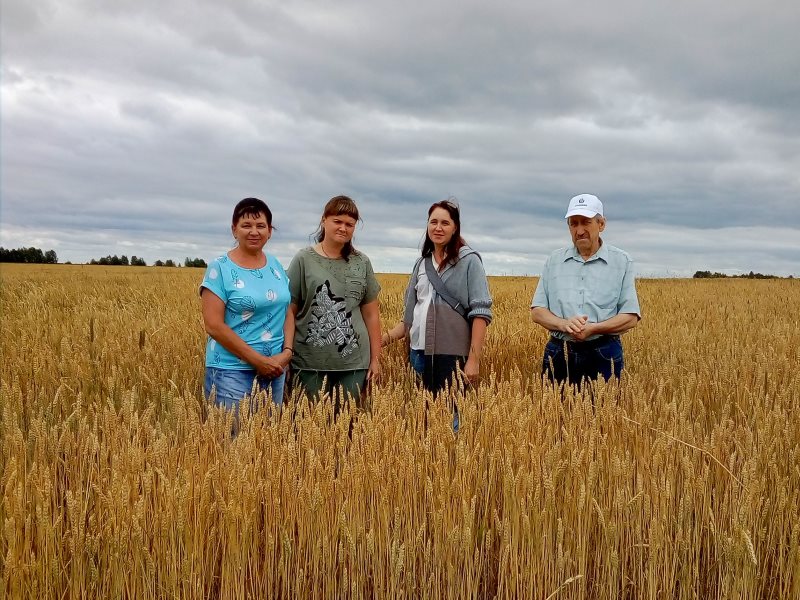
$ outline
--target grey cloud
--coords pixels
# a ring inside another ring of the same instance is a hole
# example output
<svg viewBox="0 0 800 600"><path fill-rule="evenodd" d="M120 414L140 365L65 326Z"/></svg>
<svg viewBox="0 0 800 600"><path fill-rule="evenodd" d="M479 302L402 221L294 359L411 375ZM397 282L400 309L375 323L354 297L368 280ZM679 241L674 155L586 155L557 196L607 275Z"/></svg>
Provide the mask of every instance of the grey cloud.
<svg viewBox="0 0 800 600"><path fill-rule="evenodd" d="M800 213L789 209L800 195L800 135L797 103L800 57L795 39L800 10L791 2L659 4L575 2L568 7L514 2L495 7L473 1L415 7L389 2L343 2L327 8L316 3L98 1L33 4L11 0L3 14L2 225L21 233L32 215L77 257L94 257L98 248L56 235L62 229L111 242L126 231L145 243L171 239L216 253L225 248L230 209L239 198L256 194L274 206L278 229L274 247L286 254L307 242L327 197L348 192L361 204L365 222L357 237L387 269L403 270L400 258L415 253L429 203L453 194L465 209L465 227L485 248L488 264L535 270L561 232L565 201L577 192L595 192L605 201L611 224L632 227L654 222L673 231L729 231L733 228L798 227ZM668 271L693 259L676 246L646 253L647 269ZM774 254L764 254L755 238L744 236L748 247L733 254L757 270L769 270ZM721 246L709 244L710 261Z"/></svg>

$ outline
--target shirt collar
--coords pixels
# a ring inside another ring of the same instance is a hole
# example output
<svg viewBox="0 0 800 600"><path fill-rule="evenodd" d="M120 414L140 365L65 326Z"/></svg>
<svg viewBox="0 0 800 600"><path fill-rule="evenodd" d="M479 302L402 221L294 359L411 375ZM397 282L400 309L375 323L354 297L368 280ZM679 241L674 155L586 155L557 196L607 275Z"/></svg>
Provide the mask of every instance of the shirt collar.
<svg viewBox="0 0 800 600"><path fill-rule="evenodd" d="M566 253L564 260L574 259L579 262L590 262L599 259L607 263L608 263L608 253L609 253L607 245L601 239L601 243L600 247L595 254L594 254L588 259L583 259L574 244L570 247Z"/></svg>

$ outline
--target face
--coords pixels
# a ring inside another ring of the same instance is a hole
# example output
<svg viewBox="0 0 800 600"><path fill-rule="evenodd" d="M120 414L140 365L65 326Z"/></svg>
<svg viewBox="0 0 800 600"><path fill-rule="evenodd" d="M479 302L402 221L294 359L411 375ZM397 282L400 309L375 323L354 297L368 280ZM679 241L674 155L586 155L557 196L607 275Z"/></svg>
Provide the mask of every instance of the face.
<svg viewBox="0 0 800 600"><path fill-rule="evenodd" d="M345 214L339 215L331 215L323 219L322 224L324 232L324 239L337 243L344 244L351 241L353 236L357 220Z"/></svg>
<svg viewBox="0 0 800 600"><path fill-rule="evenodd" d="M266 217L262 212L256 216L250 215L243 215L236 224L232 228L232 232L239 245L240 248L251 251L257 251L262 249L271 236L271 228L268 223Z"/></svg>
<svg viewBox="0 0 800 600"><path fill-rule="evenodd" d="M600 233L604 230L605 224L605 219L601 217L588 217L577 215L573 215L567 219L568 224L573 242L579 253L586 258L594 254L600 248Z"/></svg>
<svg viewBox="0 0 800 600"><path fill-rule="evenodd" d="M450 242L454 235L456 230L456 225L448 211L440 207L436 207L432 212L428 220L427 231L429 237L436 246L443 246Z"/></svg>

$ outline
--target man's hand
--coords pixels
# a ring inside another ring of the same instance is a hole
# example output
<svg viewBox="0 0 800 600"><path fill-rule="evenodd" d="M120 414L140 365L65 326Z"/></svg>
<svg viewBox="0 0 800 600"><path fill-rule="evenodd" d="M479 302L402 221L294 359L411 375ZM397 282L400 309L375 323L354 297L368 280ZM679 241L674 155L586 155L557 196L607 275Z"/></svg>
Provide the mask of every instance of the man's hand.
<svg viewBox="0 0 800 600"><path fill-rule="evenodd" d="M586 322L581 331L572 334L576 341L585 341L591 336L595 335L596 323Z"/></svg>
<svg viewBox="0 0 800 600"><path fill-rule="evenodd" d="M588 315L577 315L566 319L562 319L561 327L560 330L564 333L570 334L577 339L583 339L579 337L587 326L588 319Z"/></svg>

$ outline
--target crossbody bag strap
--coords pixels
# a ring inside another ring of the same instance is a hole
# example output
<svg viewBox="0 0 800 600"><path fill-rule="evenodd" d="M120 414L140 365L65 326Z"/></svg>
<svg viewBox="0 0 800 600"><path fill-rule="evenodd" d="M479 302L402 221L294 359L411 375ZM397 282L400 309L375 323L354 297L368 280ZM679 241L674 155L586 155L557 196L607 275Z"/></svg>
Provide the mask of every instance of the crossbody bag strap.
<svg viewBox="0 0 800 600"><path fill-rule="evenodd" d="M431 283L438 295L444 299L447 304L464 318L467 319L467 310L461 305L459 301L452 296L447 289L445 284L434 267L432 261L430 254L425 259L425 269L427 278Z"/></svg>

